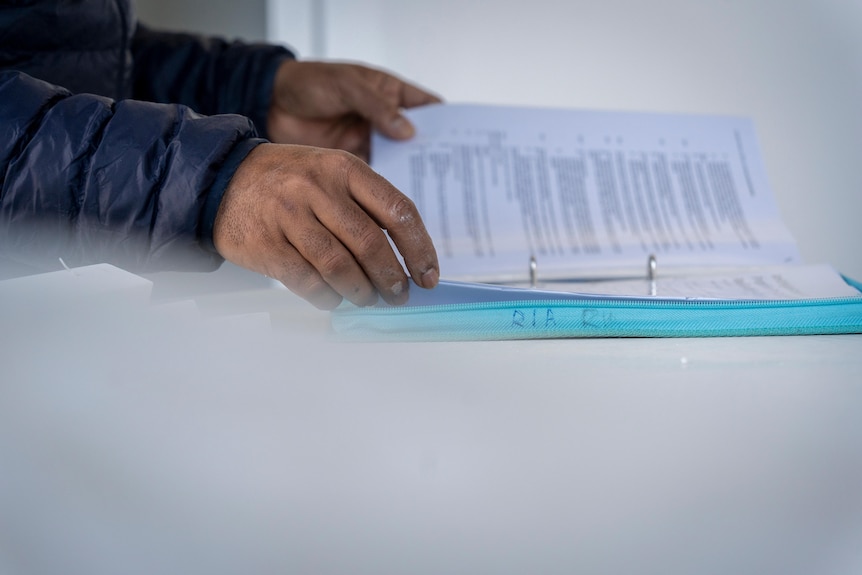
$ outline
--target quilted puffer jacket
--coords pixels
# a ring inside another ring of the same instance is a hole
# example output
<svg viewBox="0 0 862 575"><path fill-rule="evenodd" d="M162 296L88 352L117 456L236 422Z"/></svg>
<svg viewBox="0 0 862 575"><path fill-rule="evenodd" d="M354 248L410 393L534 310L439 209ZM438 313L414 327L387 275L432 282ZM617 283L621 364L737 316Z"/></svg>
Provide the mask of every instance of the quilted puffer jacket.
<svg viewBox="0 0 862 575"><path fill-rule="evenodd" d="M212 245L212 227L223 192L237 166L261 139L275 71L281 60L294 56L282 47L232 42L183 34L155 32L137 24L132 0L16 0L0 3L0 257L7 276L20 270L10 266L11 261L32 269L58 269L61 259L69 266L108 261L136 271L175 269L212 270L222 262Z"/></svg>

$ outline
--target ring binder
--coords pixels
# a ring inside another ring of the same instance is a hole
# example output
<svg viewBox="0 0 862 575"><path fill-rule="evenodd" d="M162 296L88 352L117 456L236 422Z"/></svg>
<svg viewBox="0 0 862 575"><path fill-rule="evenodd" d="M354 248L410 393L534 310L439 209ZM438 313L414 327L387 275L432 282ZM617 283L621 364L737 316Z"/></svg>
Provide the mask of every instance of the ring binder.
<svg viewBox="0 0 862 575"><path fill-rule="evenodd" d="M657 294L656 276L657 272L657 259L654 254L650 254L648 258L647 265L647 278L649 282L649 286L650 296L656 296Z"/></svg>
<svg viewBox="0 0 862 575"><path fill-rule="evenodd" d="M529 265L530 288L537 288L537 261L535 256L531 254Z"/></svg>
<svg viewBox="0 0 862 575"><path fill-rule="evenodd" d="M795 241L777 216L751 120L728 117L527 109L505 107L444 105L417 108L408 112L418 129L429 128L432 135L421 143L396 143L374 135L374 169L415 199L424 189L445 188L446 202L473 210L471 191L501 168L486 158L484 149L544 167L528 175L515 165L504 168L498 184L486 186L487 197L507 197L513 191L526 197L537 184L548 189L538 204L528 206L547 221L549 233L570 216L553 212L558 201L568 206L571 183L562 179L576 177L588 201L601 203L605 189L619 182L659 182L670 201L692 202L691 209L733 210L707 230L696 219L670 218L662 239L634 225L639 203L627 197L619 219L604 229L587 213L583 225L593 225L589 249L578 250L580 235L570 237L572 250L539 250L540 222L525 221L524 202L491 202L481 213L486 230L494 223L524 221L501 236L510 249L485 258L487 251L466 249L446 255L447 277L433 290L412 290L404 306L353 307L348 303L331 313L334 332L351 336L429 339L529 339L545 337L671 337L862 333L862 285L843 277L828 266L801 266ZM425 216L431 238L447 237L473 247L478 229L471 218L463 226L431 209ZM461 160L473 162L469 172L423 168L423 178L417 180L416 159L432 149L455 165ZM691 196L695 187L737 199L722 208ZM584 127L584 141L573 147L562 143L570 126ZM703 246L664 241L677 236L703 238ZM600 142L612 131L621 135L613 150ZM662 290L658 295L657 253L662 252L663 267ZM484 279L490 284L452 282L458 278ZM543 277L539 284L537 253L542 253ZM514 278L531 289L505 285ZM691 134L697 134L697 143L689 148ZM502 182L520 181L514 190ZM653 141L658 147L632 143ZM586 160L594 174L586 176ZM745 186L752 194L736 194ZM675 133L674 143L662 139ZM450 187L450 175L460 182Z"/></svg>

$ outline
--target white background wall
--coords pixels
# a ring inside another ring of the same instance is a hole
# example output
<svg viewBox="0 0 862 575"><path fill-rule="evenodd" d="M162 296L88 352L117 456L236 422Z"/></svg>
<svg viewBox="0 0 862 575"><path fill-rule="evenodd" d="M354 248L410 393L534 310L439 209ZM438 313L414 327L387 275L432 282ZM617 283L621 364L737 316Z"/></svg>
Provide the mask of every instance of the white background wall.
<svg viewBox="0 0 862 575"><path fill-rule="evenodd" d="M862 0L419 0L266 0L266 28L269 39L290 44L304 57L360 60L388 68L442 94L447 100L527 105L742 115L755 119L768 172L783 217L799 243L803 258L810 262L828 261L848 275L862 277ZM143 0L142 4L183 5L162 0ZM232 34L230 20L224 20L224 33ZM236 12L249 9L237 3Z"/></svg>

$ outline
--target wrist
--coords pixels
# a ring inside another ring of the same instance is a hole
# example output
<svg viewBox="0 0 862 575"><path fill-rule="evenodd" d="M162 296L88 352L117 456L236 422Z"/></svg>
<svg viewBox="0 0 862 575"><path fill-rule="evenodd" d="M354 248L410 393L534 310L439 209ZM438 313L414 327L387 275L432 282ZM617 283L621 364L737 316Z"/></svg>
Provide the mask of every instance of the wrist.
<svg viewBox="0 0 862 575"><path fill-rule="evenodd" d="M219 169L213 182L208 191L202 210L199 231L199 238L202 246L207 250L213 253L219 253L215 243L215 230L217 217L220 211L222 201L240 165L255 148L261 144L266 143L266 140L259 138L250 138L236 144L227 156Z"/></svg>

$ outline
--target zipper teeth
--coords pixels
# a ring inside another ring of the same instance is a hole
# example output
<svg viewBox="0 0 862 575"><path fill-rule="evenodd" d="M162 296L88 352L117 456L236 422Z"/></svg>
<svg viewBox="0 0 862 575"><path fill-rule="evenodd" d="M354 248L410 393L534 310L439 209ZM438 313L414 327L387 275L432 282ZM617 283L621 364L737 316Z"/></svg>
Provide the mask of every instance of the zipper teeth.
<svg viewBox="0 0 862 575"><path fill-rule="evenodd" d="M526 300L487 302L392 307L350 308L334 311L334 313L395 314L420 313L424 311L456 311L466 309L510 308L555 306L570 307L609 307L624 308L691 307L750 309L764 307L782 308L811 306L816 307L849 304L857 304L862 306L862 297L852 296L852 297L788 300L624 300L610 299Z"/></svg>

